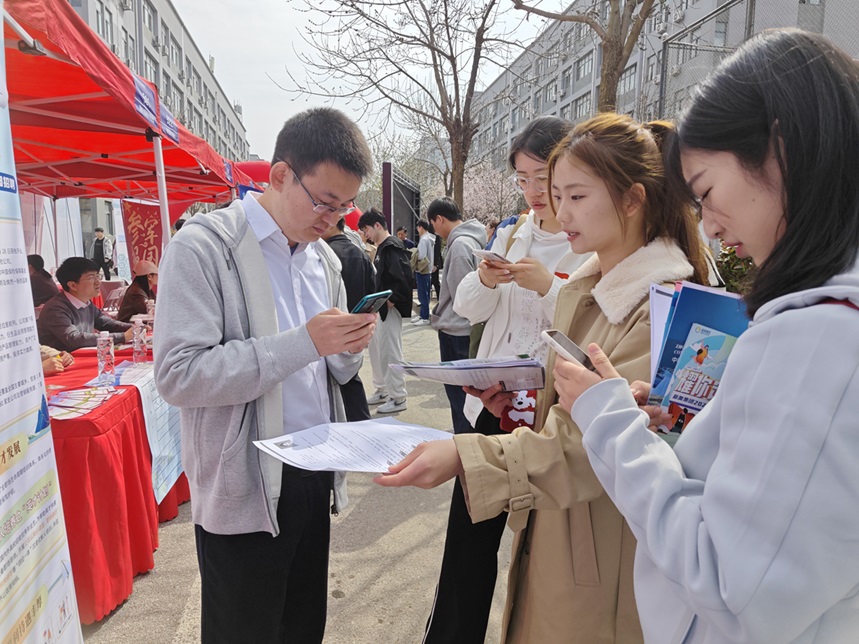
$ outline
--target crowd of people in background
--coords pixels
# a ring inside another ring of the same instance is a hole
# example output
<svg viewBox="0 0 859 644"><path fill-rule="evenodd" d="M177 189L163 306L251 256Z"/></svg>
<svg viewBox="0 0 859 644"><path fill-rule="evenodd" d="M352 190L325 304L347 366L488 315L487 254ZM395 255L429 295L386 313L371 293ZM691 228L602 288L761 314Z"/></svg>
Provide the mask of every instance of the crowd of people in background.
<svg viewBox="0 0 859 644"><path fill-rule="evenodd" d="M369 148L357 125L333 108L311 109L288 120L277 137L268 187L219 209L192 217L170 243L160 264L140 261L115 320L94 306L102 273L110 280L111 241L97 227L89 258L69 257L51 277L38 254L28 258L45 374L60 372L105 329L120 343L131 339L130 319L158 294L159 315L154 348L156 383L164 399L181 410L183 462L190 484L202 589L202 642L321 642L325 630L330 516L347 501L342 473L304 471L259 454L252 443L331 421L355 421L408 409L405 377L386 365L403 362L403 321L436 331L441 361L529 354L547 365L544 390L512 392L445 386L454 438L422 444L375 481L380 485L434 487L455 478L438 582L422 642L445 644L483 644L496 581L498 548L506 525L516 532L501 634L503 643L850 643L859 631L859 565L856 460L859 455L859 184L859 67L822 36L793 29L758 33L727 58L697 90L680 122L644 122L607 112L574 125L554 116L535 119L512 140L508 162L527 211L482 224L447 196L432 200L416 224L417 242L400 226L392 236L385 214L371 208L362 213L353 232L343 222L372 166ZM758 265L744 300L754 324L737 342L715 397L671 446L653 431L654 409L647 405L651 364L650 285L687 281L704 285L720 283L702 230ZM595 371L549 353L539 334L557 328L589 352ZM379 313L350 313L363 295L391 291ZM366 349L373 367L371 394L357 375ZM506 261L477 259L479 249L490 249Z"/></svg>

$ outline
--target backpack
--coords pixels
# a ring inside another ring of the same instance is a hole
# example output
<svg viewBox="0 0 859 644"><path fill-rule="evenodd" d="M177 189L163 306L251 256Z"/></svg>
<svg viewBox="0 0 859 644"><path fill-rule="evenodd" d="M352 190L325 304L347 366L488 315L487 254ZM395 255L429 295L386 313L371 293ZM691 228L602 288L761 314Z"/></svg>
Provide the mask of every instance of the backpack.
<svg viewBox="0 0 859 644"><path fill-rule="evenodd" d="M409 260L412 272L417 273L426 274L430 273L430 261L428 257L423 259L419 258L418 248L416 247L408 250L410 256Z"/></svg>

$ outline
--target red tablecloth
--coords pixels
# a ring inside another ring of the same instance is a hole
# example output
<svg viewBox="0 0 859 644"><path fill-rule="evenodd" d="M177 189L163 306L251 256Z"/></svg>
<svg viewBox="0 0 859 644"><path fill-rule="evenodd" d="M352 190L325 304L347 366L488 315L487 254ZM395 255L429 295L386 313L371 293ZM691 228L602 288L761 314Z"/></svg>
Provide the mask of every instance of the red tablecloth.
<svg viewBox="0 0 859 644"><path fill-rule="evenodd" d="M152 484L151 460L139 393L135 387L120 387L120 392L94 411L76 419L52 420L52 430L73 572L81 621L87 625L102 618L131 595L133 576L151 569L154 564L153 553L158 545L158 521L174 518L178 512L178 505L190 499L187 480L183 474L160 506L156 506ZM70 387L81 386L96 375L96 356L76 355L76 362L63 373L46 378L49 395L57 390L55 386Z"/></svg>

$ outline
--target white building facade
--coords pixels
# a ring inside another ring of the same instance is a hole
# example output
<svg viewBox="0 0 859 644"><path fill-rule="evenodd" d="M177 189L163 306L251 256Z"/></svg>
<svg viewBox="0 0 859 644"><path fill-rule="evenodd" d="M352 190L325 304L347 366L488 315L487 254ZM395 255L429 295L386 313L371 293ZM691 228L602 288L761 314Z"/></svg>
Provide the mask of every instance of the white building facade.
<svg viewBox="0 0 859 644"><path fill-rule="evenodd" d="M69 0L75 9L131 70L155 84L161 98L176 119L192 132L204 139L222 156L233 161L249 159L249 153L241 106L238 102L231 102L219 84L214 73L214 57L203 56L170 0Z"/></svg>

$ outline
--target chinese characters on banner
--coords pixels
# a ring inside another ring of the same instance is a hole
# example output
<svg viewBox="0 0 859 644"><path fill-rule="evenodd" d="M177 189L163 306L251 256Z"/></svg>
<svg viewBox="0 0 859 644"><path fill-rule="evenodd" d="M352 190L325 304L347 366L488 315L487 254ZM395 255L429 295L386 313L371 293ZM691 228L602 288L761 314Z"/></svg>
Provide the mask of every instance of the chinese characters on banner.
<svg viewBox="0 0 859 644"><path fill-rule="evenodd" d="M0 303L0 478L0 640L4 643L42 642L69 644L83 642L79 621L49 416L48 415L32 297L29 284L24 236L15 170L7 100L0 100ZM6 96L5 49L0 55L0 95Z"/></svg>
<svg viewBox="0 0 859 644"><path fill-rule="evenodd" d="M160 209L159 204L150 204L127 200L122 200L122 211L126 241L132 268L138 261L147 260L159 265L162 243L162 233Z"/></svg>

